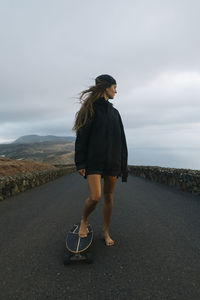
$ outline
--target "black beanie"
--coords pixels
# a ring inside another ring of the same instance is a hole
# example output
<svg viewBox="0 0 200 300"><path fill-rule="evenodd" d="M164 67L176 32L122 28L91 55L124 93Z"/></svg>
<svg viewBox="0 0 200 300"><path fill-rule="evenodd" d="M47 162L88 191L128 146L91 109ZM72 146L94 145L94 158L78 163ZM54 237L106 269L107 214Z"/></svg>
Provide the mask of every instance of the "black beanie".
<svg viewBox="0 0 200 300"><path fill-rule="evenodd" d="M111 76L107 74L101 74L103 75L98 75L100 76L96 77L95 81L96 85L99 83L104 82L108 83L108 87L109 87L113 84L116 84L116 80Z"/></svg>

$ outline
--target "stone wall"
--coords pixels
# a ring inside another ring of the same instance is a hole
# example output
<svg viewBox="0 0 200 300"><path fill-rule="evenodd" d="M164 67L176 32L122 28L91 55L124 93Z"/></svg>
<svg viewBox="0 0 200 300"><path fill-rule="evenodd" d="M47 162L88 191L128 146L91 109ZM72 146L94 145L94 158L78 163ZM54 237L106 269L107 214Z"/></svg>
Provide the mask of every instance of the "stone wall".
<svg viewBox="0 0 200 300"><path fill-rule="evenodd" d="M195 195L200 195L200 171L198 170L185 169L171 168L167 168L156 166L139 166L129 165L129 172L137 176L161 183L183 190L183 191L191 193Z"/></svg>
<svg viewBox="0 0 200 300"><path fill-rule="evenodd" d="M171 168L167 168L156 166L142 166L128 165L129 173L140 177L171 186L196 195L200 195L200 170L183 169ZM57 168L57 170L49 170L10 176L6 176L0 177L0 200L2 200L13 195L17 194L26 190L42 184L53 180L68 173L76 172L76 168L74 164L66 166L62 165L55 165Z"/></svg>
<svg viewBox="0 0 200 300"><path fill-rule="evenodd" d="M56 178L66 174L74 172L76 169L74 165L71 165L66 167L59 167L55 170L49 170L32 172L30 173L20 174L9 176L4 176L0 177L0 200L4 200L6 198L24 191L26 190L45 183L53 180Z"/></svg>

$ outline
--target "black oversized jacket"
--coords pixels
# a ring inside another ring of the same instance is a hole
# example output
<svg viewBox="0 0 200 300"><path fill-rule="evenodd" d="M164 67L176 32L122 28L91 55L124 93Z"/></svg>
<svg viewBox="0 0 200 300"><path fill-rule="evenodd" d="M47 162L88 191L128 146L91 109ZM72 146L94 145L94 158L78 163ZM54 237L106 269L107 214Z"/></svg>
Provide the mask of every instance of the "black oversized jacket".
<svg viewBox="0 0 200 300"><path fill-rule="evenodd" d="M101 97L93 103L94 114L93 118L87 121L85 125L78 130L75 142L75 159L76 169L79 170L85 168L92 170L96 170L109 172L109 175L117 175L122 177L122 182L127 182L128 172L128 165L127 167L128 155L127 144L121 117L117 109L113 107L113 104Z"/></svg>

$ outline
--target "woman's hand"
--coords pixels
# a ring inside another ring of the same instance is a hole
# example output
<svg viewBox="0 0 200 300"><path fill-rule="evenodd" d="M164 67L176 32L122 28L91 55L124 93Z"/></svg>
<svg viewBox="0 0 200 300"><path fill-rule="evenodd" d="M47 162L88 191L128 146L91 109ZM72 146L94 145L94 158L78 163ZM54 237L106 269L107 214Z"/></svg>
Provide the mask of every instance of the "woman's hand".
<svg viewBox="0 0 200 300"><path fill-rule="evenodd" d="M85 176L85 169L82 169L78 170L79 174L83 176Z"/></svg>

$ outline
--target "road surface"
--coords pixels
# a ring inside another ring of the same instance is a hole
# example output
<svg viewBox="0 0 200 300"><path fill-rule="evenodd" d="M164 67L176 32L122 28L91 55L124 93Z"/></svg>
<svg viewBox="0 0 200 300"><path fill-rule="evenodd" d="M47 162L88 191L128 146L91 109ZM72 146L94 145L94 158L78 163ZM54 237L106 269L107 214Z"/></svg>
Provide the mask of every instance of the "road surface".
<svg viewBox="0 0 200 300"><path fill-rule="evenodd" d="M24 192L0 202L0 267L0 299L5 300L16 299L23 300L68 299L115 300L120 299L143 300L170 300L174 299L187 300L200 300L200 197L157 183L129 174L127 183L122 183L119 177L116 183L114 193L114 205L110 228L110 235L115 241L115 246L107 247L101 238L103 197L88 219L94 230L94 238L92 248L95 258L93 264L87 264L83 261L74 262L66 267L63 263L63 258L66 252L65 245L65 239L67 232L75 222L80 220L85 199L89 196L87 181L77 172L58 178L52 181Z"/></svg>

